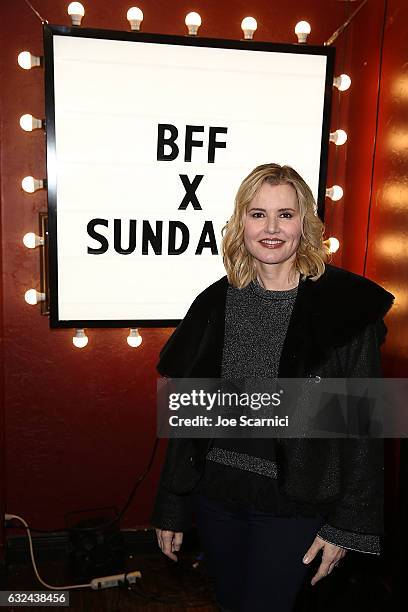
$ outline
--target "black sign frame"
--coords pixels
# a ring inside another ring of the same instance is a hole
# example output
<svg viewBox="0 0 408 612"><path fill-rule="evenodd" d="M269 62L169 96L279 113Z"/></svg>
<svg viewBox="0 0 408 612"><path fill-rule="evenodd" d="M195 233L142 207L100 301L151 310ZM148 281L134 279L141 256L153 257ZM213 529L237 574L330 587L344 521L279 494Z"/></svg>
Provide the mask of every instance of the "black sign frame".
<svg viewBox="0 0 408 612"><path fill-rule="evenodd" d="M45 95L47 155L48 221L49 243L50 328L107 328L170 327L177 326L180 320L174 319L146 320L142 319L114 320L60 320L58 309L58 260L57 219L58 209L57 205L56 176L57 161L55 131L54 65L53 40L54 35L88 38L176 45L250 50L270 52L327 56L322 131L320 169L317 204L317 211L320 218L324 220L329 143L331 106L334 74L335 48L302 44L288 44L257 41L220 39L191 36L177 36L139 32L132 32L72 27L45 24L43 28L44 44Z"/></svg>

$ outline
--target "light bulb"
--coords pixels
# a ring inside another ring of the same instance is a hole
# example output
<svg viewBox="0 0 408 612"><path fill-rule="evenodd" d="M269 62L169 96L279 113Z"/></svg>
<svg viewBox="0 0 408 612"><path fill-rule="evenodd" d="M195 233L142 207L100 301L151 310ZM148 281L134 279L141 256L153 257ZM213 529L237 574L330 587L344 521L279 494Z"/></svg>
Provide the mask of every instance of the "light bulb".
<svg viewBox="0 0 408 612"><path fill-rule="evenodd" d="M71 2L68 7L68 14L71 18L72 25L75 26L80 26L81 24L82 18L84 17L85 11L84 7L81 3L77 2Z"/></svg>
<svg viewBox="0 0 408 612"><path fill-rule="evenodd" d="M84 348L88 343L88 338L85 333L85 329L76 329L76 331L75 335L72 340L75 347L80 348Z"/></svg>
<svg viewBox="0 0 408 612"><path fill-rule="evenodd" d="M346 74L342 74L337 77L334 78L333 85L338 88L339 91L345 91L349 89L351 85L351 78Z"/></svg>
<svg viewBox="0 0 408 612"><path fill-rule="evenodd" d="M241 24L241 28L244 34L244 38L247 39L252 39L253 35L257 28L257 22L255 18L251 17L246 17L242 20Z"/></svg>
<svg viewBox="0 0 408 612"><path fill-rule="evenodd" d="M22 180L21 184L24 191L28 193L33 193L38 190L44 188L44 180L36 179L31 176L27 176L22 179Z"/></svg>
<svg viewBox="0 0 408 612"><path fill-rule="evenodd" d="M36 129L41 129L43 126L43 121L34 117L30 114L25 114L20 117L20 124L21 128L25 131L30 132Z"/></svg>
<svg viewBox="0 0 408 612"><path fill-rule="evenodd" d="M26 70L30 69L37 66L41 66L41 57L32 55L29 51L22 51L18 56L17 60L20 67Z"/></svg>
<svg viewBox="0 0 408 612"><path fill-rule="evenodd" d="M188 29L188 34L191 35L197 35L198 29L201 25L202 21L200 15L195 12L191 12L186 15L185 19L185 23Z"/></svg>
<svg viewBox="0 0 408 612"><path fill-rule="evenodd" d="M347 134L344 130L340 129L339 129L334 132L330 134L330 141L334 143L335 145L340 146L344 144L347 140Z"/></svg>
<svg viewBox="0 0 408 612"><path fill-rule="evenodd" d="M127 12L127 20L129 21L130 25L132 31L135 31L140 30L140 25L143 20L143 13L141 9L137 7L131 7Z"/></svg>
<svg viewBox="0 0 408 612"><path fill-rule="evenodd" d="M326 197L330 198L331 200L336 201L340 200L343 196L343 190L341 186L337 185L333 185L332 187L326 189Z"/></svg>
<svg viewBox="0 0 408 612"><path fill-rule="evenodd" d="M30 289L25 292L25 296L24 297L26 302L30 305L36 305L38 302L45 301L45 293L41 293L39 292L35 289Z"/></svg>
<svg viewBox="0 0 408 612"><path fill-rule="evenodd" d="M336 253L339 248L340 244L338 239L334 237L330 237L330 238L324 241L324 245L325 243L327 247L328 246L330 253Z"/></svg>
<svg viewBox="0 0 408 612"><path fill-rule="evenodd" d="M296 24L295 29L295 33L298 39L298 43L305 43L307 42L307 38L311 31L311 27L309 23L305 21L301 21Z"/></svg>
<svg viewBox="0 0 408 612"><path fill-rule="evenodd" d="M131 328L127 340L128 345L132 347L139 347L142 342L142 338L136 328Z"/></svg>
<svg viewBox="0 0 408 612"><path fill-rule="evenodd" d="M32 232L30 232L25 234L23 238L23 242L26 247L30 249L33 249L37 247L37 246L44 245L44 238L39 236Z"/></svg>

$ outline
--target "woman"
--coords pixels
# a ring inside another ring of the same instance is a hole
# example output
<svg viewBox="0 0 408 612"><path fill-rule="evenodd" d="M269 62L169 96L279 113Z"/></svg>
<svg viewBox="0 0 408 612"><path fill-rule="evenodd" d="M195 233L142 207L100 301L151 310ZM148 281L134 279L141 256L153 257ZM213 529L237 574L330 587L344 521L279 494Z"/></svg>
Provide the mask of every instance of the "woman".
<svg viewBox="0 0 408 612"><path fill-rule="evenodd" d="M381 439L300 439L170 439L152 517L161 551L176 562L185 529L191 526L193 513L215 584L219 609L243 612L291 611L312 559L319 565L311 581L312 586L333 570L349 549L379 555L382 529L383 471L383 448ZM223 257L227 275L198 295L183 320L161 352L158 370L162 375L177 378L309 377L318 383L322 378L381 377L380 346L385 337L386 329L383 318L395 297L371 280L327 264L328 251L323 243L324 226L316 214L316 205L310 188L293 168L267 163L254 169L243 181L237 193L233 215L223 231Z"/></svg>

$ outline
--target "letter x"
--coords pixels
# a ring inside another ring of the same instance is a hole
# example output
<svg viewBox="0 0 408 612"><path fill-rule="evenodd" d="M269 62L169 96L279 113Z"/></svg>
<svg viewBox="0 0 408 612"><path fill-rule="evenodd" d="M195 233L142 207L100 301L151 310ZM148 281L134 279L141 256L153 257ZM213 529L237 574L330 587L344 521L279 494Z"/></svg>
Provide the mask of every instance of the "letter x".
<svg viewBox="0 0 408 612"><path fill-rule="evenodd" d="M202 210L201 206L195 193L204 175L196 175L193 181L191 182L187 175L183 175L179 174L180 178L186 191L185 195L181 203L178 208L180 210L185 210L189 204L191 202L195 210Z"/></svg>

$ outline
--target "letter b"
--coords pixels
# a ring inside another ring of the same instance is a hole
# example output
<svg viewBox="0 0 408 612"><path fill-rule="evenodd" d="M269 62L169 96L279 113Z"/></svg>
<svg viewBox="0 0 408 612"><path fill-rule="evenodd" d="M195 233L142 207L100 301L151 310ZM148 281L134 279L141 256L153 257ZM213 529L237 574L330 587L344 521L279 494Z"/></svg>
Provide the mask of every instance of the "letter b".
<svg viewBox="0 0 408 612"><path fill-rule="evenodd" d="M178 136L178 130L175 125L169 124L158 124L157 151L157 161L172 161L176 159L179 153L179 148L175 141ZM164 150L166 145L172 150L166 154ZM170 136L165 136L166 131L170 132Z"/></svg>

